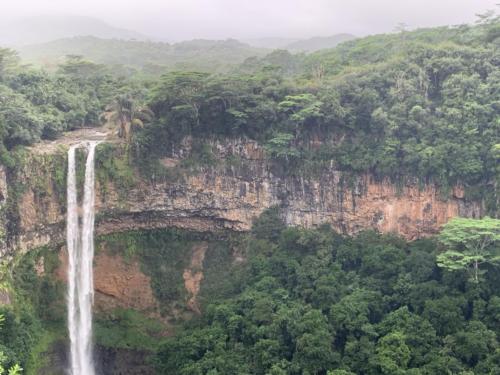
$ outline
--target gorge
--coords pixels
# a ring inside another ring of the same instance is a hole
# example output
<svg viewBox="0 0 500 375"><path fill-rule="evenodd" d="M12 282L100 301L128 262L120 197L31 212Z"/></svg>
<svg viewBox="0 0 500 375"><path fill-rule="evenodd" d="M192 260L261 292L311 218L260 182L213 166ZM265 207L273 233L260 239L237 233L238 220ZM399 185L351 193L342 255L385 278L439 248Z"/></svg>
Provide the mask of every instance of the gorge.
<svg viewBox="0 0 500 375"><path fill-rule="evenodd" d="M226 72L220 56L232 56L239 43L216 43L222 50L208 52L203 41L185 44L182 51L208 70L194 71L180 61L167 68L153 64L154 43L133 42L130 52L141 65L101 65L74 54L45 70L20 64L15 51L0 48L0 373L35 375L253 375L291 375L500 374L500 305L498 261L500 238L500 182L498 19L490 13L474 25L422 29L356 39L308 55L278 51L250 58ZM124 44L110 39L99 53L116 61Z"/></svg>
<svg viewBox="0 0 500 375"><path fill-rule="evenodd" d="M159 330L168 335L173 332L176 319L199 315L200 305L214 285L217 274L223 275L245 260L246 256L240 244L231 245L228 239L234 234L249 232L254 220L269 208L279 207L283 218L288 225L312 228L327 224L341 233L352 234L368 229L398 234L409 239L415 239L435 234L451 217L459 216L479 217L483 211L480 204L465 198L460 187L452 188L447 198L433 185L420 186L408 180L402 186L367 175L352 178L333 169L324 169L320 175L302 178L286 175L279 165L266 158L265 151L258 143L246 140L227 140L208 143L217 161L214 166L198 166L188 169L182 167L192 154L192 140L187 139L160 162L175 177L155 181L142 177L140 171L130 166L133 176L127 186L109 176L109 168L103 163L110 160L118 164L128 158L124 146L113 141L103 142L95 151L95 183L96 233L98 237L98 252L91 269L92 213L90 209L94 142L87 153L83 152L85 142L66 148L39 147L32 150L17 178L26 186L17 203L20 219L17 233L4 251L11 255L13 247L24 253L49 246L58 254L60 264L55 272L56 278L68 284L68 323L70 327L71 356L66 361L72 364L73 374L90 373L88 368L82 372L91 362L90 340L92 327L90 317L91 296L95 289L98 319L120 309L132 309L145 315L143 319L157 319L161 314L164 327ZM168 281L180 289L162 302L154 276L136 256L127 257L128 246L144 248L143 257L151 257L148 252L162 253L155 245L139 242L134 246L134 234L148 233L161 239L161 230L186 230L187 245L165 259L170 265L160 263L158 267L166 267L174 278ZM139 369L144 365L133 352L107 351L99 347L98 366L117 366L117 371L123 371L124 365ZM66 203L55 172L67 164L67 184ZM82 228L78 227L76 191L83 193ZM95 273L95 286L88 277L92 268ZM222 269L208 265L219 261ZM67 230L66 250L63 245L65 229ZM237 159L238 163L227 164L231 159ZM221 246L226 250L215 250Z"/></svg>

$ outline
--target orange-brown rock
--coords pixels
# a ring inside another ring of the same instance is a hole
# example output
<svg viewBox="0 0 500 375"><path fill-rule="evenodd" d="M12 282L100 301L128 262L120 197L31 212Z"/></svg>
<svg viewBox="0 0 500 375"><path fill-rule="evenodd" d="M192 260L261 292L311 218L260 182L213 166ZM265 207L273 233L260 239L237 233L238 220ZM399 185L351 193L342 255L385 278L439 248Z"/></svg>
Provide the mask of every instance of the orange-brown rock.
<svg viewBox="0 0 500 375"><path fill-rule="evenodd" d="M96 306L102 310L109 310L117 307L133 309L154 314L158 312L159 307L152 290L150 278L141 272L139 263L136 261L125 262L121 256L108 254L105 252L101 252L95 256L94 263L94 276L95 302Z"/></svg>
<svg viewBox="0 0 500 375"><path fill-rule="evenodd" d="M222 230L245 231L250 229L253 219L271 206L278 205L282 207L284 218L288 224L310 227L326 223L343 233L355 233L364 229L374 229L384 232L394 232L411 239L436 233L442 225L454 216L481 217L481 205L466 200L460 187L456 187L445 200L433 185L419 186L415 183L409 182L399 188L387 180L377 182L369 175L359 177L349 185L345 184L341 173L332 168L325 168L322 175L310 178L289 176L282 168L266 160L263 149L255 141L234 141L212 143L215 156L220 161L216 167L206 167L187 173L173 181L155 181L138 179L137 183L126 191L120 191L113 185L97 186L97 215L96 228L97 234L102 234L129 230L174 227L206 232ZM28 187L18 203L21 220L18 237L14 247L24 250L49 243L63 243L65 238L65 213L52 188L43 196L36 195L29 182L29 173L34 173L33 169L25 174ZM189 155L191 140L183 141L183 148L169 155L169 166L175 168L183 158ZM224 165L224 159L228 158L237 159L240 163Z"/></svg>
<svg viewBox="0 0 500 375"><path fill-rule="evenodd" d="M193 246L192 251L191 259L189 267L185 269L183 273L184 285L190 296L187 302L187 307L194 312L199 314L200 310L197 302L197 298L203 277L203 263L208 245L206 242L202 242Z"/></svg>
<svg viewBox="0 0 500 375"><path fill-rule="evenodd" d="M118 308L131 308L142 312L152 316L159 316L159 305L153 294L150 278L141 271L138 261L134 260L127 262L119 254L110 254L104 249L97 253L94 259L94 276L95 306L97 311L108 311ZM59 254L60 265L56 272L57 278L66 282L67 278L68 257L66 249L64 247Z"/></svg>
<svg viewBox="0 0 500 375"><path fill-rule="evenodd" d="M456 197L446 200L440 199L439 193L434 186L427 185L423 188L413 185L404 186L399 193L395 185L391 184L386 181L375 183L369 179L365 184L366 192L357 198L353 195L347 195L345 204L352 209L347 211L343 219L347 232L355 232L363 229L364 218L372 217L372 227L384 233L391 232L401 234L411 240L431 234L436 233L438 229L450 219L457 216L479 216L480 212L479 206L471 205L469 209L465 209L461 202Z"/></svg>
<svg viewBox="0 0 500 375"><path fill-rule="evenodd" d="M465 193L464 188L462 185L458 185L453 187L453 197L460 199L462 199L465 197Z"/></svg>

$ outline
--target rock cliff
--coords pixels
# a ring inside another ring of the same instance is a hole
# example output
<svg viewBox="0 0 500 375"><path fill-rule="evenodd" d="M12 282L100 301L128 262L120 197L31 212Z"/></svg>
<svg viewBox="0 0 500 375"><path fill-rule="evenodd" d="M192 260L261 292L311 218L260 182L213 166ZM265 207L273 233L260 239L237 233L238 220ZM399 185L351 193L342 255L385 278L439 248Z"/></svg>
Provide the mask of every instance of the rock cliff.
<svg viewBox="0 0 500 375"><path fill-rule="evenodd" d="M410 182L398 186L387 180L377 181L369 174L347 180L344 174L332 168L324 168L321 174L310 177L297 177L265 158L264 149L255 142L236 140L209 143L216 163L192 169L188 172L178 167L191 153L191 142L187 139L178 150L172 151L171 156L160 161L164 167L181 174L177 178L157 180L140 178L137 170L134 183L126 188L119 188L111 182L98 182L96 232L101 234L134 229L176 227L202 232L223 230L246 231L251 228L252 220L268 207L280 205L287 224L310 227L327 223L342 233L352 233L371 228L384 232L395 232L411 240L433 234L453 216L475 217L481 214L481 205L466 200L460 187L455 187L446 198L432 185L421 186ZM33 158L18 177L24 186L23 192L17 197L19 220L16 233L9 247L25 251L31 248L48 244L64 242L65 217L64 198L60 196L64 189L48 177L47 166L37 158ZM35 182L41 173L46 186L41 194ZM65 160L65 150L59 149L51 156ZM0 190L4 191L5 176L1 173Z"/></svg>
<svg viewBox="0 0 500 375"><path fill-rule="evenodd" d="M270 161L256 142L239 140L210 142L211 162L202 160L192 163L193 148L192 141L187 139L160 162L167 172L163 178L145 178L143 173L127 163L127 150L119 144L114 145L112 154L103 146L97 149L96 182L96 230L98 235L130 230L175 227L201 232L235 231L241 232L250 230L253 220L269 207L279 206L287 224L310 227L327 224L344 233L353 233L370 228L385 232L395 232L411 240L435 233L453 216L481 216L481 206L467 200L462 189L456 186L446 197L436 186L409 182L397 185L387 180L378 181L371 175L351 176L326 166L317 173L293 173L282 164ZM179 293L166 300L160 299L152 278L137 257L125 258L126 246L120 242L115 252L107 248L105 241L98 244L94 261L95 311L102 316L114 313L115 309L130 309L162 323L161 335L173 334L176 323L201 312L205 296L203 291L218 287L216 274L244 260L237 248L230 248L226 253L210 246L209 242L197 239L178 251L186 258L184 263L165 258L166 263L181 264L174 287ZM65 235L66 148L62 147L39 147L32 150L17 173L10 174L0 167L0 234L3 241L0 255L24 252L45 245L59 245L59 265L54 272L57 279L66 281L67 255L64 249ZM99 347L97 361L107 373L153 374L152 369L143 362L147 352L119 348ZM65 342L57 341L49 351L50 365L39 373L63 373L67 363ZM126 168L128 182L124 184L120 177L110 178L110 166ZM36 263L35 270L38 276L45 275L47 263L42 256ZM0 304L9 304L11 298L8 292L0 290ZM116 163L107 163L115 157Z"/></svg>

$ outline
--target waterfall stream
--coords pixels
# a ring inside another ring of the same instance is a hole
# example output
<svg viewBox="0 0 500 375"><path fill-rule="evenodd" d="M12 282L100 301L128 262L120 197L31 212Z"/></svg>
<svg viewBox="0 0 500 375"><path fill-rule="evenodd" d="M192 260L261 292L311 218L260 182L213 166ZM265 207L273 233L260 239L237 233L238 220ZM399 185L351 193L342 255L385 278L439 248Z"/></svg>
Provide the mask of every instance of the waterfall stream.
<svg viewBox="0 0 500 375"><path fill-rule="evenodd" d="M94 204L95 193L94 188L95 179L94 174L94 164L95 148L99 142L87 142L88 152L85 167L84 192L83 197L81 226L79 222L76 180L75 151L81 144L71 146L68 152L67 199L67 245L69 261L68 270L68 291L67 295L68 313L68 328L70 339L70 375L94 375L95 373L92 355L92 323L93 283L94 227L94 221L95 217Z"/></svg>

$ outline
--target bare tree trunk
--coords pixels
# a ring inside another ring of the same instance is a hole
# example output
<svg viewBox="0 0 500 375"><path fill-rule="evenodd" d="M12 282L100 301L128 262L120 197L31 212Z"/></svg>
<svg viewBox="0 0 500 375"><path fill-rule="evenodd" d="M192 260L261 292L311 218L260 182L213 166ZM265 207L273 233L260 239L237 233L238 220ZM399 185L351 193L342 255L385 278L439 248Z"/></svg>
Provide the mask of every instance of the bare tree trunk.
<svg viewBox="0 0 500 375"><path fill-rule="evenodd" d="M478 262L479 261L475 260L474 265L474 279L477 284L478 282Z"/></svg>
<svg viewBox="0 0 500 375"><path fill-rule="evenodd" d="M131 122L126 122L125 125L124 130L125 128L124 137L126 139L127 143L130 143L131 137Z"/></svg>

